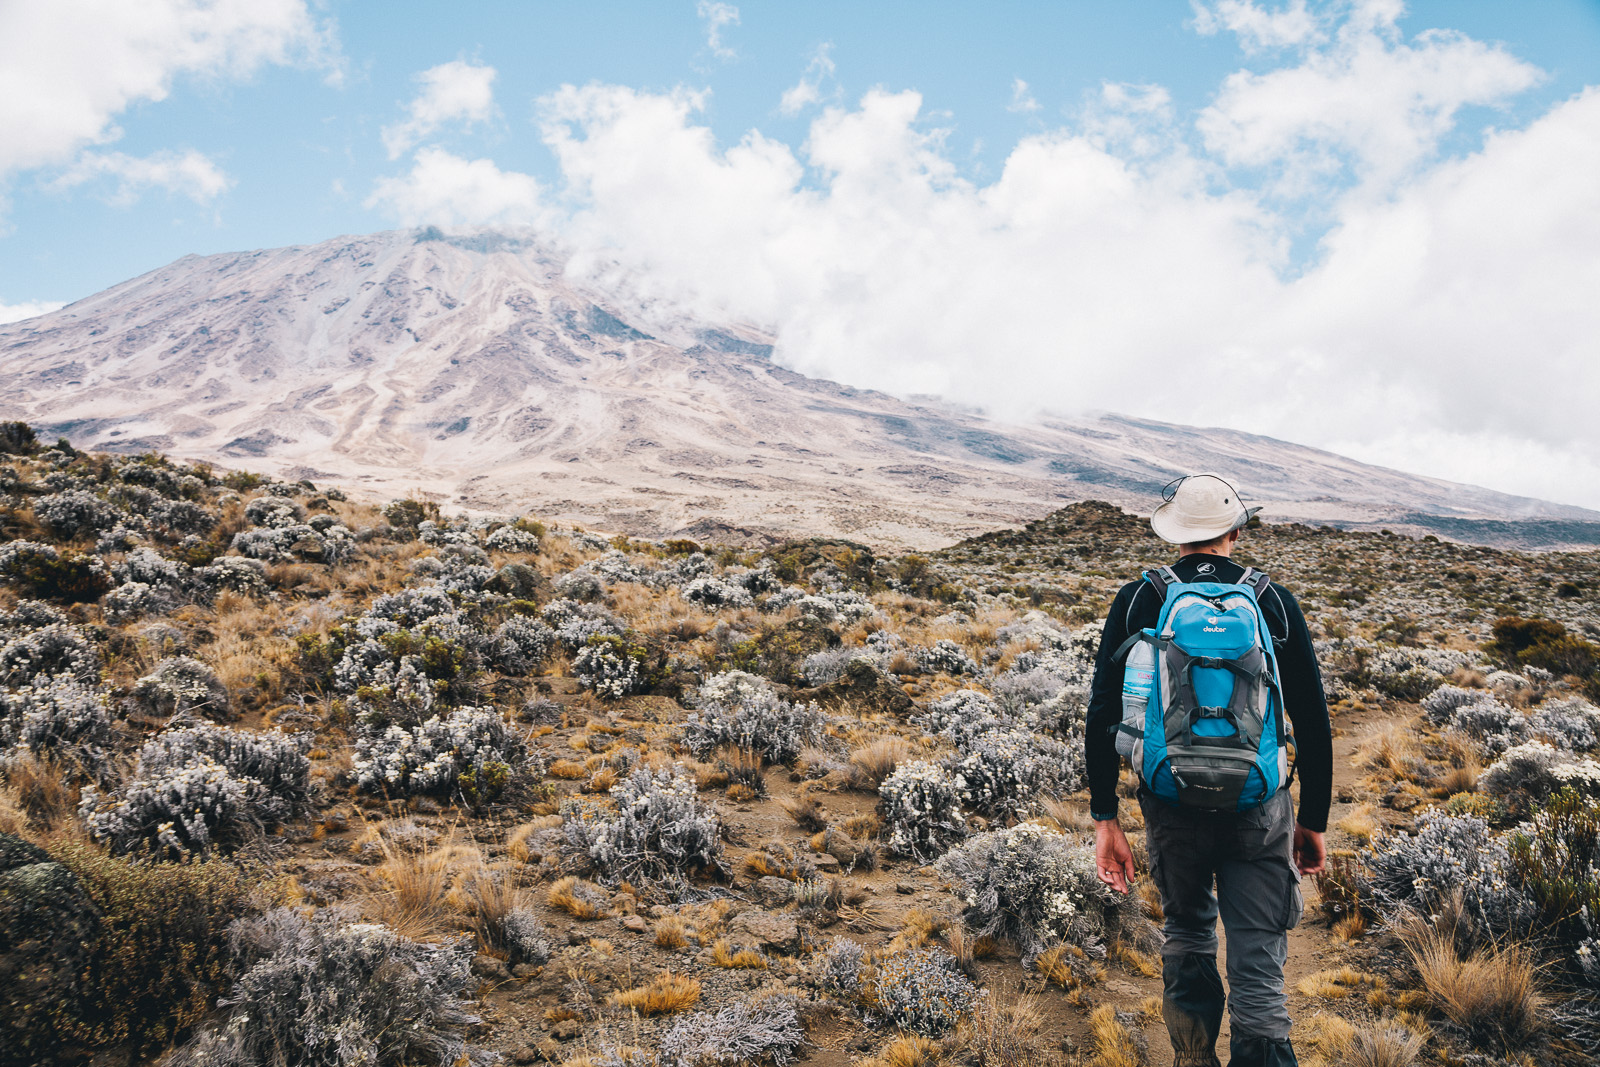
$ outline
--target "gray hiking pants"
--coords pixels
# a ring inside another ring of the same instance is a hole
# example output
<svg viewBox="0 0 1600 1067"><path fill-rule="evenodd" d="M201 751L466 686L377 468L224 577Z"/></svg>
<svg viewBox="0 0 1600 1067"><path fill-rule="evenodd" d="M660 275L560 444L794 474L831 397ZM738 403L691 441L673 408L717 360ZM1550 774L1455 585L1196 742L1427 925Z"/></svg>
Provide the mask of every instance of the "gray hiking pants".
<svg viewBox="0 0 1600 1067"><path fill-rule="evenodd" d="M1292 852L1294 821L1291 798L1285 788L1257 807L1240 813L1213 814L1174 807L1141 793L1151 877L1159 891L1164 915L1164 1013L1180 1066L1216 1063L1214 1048L1225 1001L1230 1011L1235 1063L1255 1057L1240 1057L1240 1042L1287 1043L1290 1029L1283 978L1289 930L1300 920L1303 904ZM1230 996L1225 996L1216 966L1218 914L1227 932L1227 970Z"/></svg>

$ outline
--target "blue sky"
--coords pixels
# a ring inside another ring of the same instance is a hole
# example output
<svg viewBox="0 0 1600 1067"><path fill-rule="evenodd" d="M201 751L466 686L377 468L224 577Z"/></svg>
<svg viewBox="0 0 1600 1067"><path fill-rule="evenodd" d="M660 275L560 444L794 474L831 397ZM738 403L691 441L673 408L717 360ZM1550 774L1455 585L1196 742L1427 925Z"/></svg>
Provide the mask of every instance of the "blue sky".
<svg viewBox="0 0 1600 1067"><path fill-rule="evenodd" d="M1184 2L1022 3L738 3L738 22L720 28L725 56L707 46L708 19L698 16L695 2L594 2L582 3L329 3L321 13L337 36L336 81L327 65L305 57L235 78L220 73L175 74L167 99L138 102L111 117L122 133L113 147L132 156L193 148L214 160L231 181L226 191L198 202L155 186L126 201L111 178L59 189L59 167L44 167L10 175L0 258L0 304L76 299L188 253L277 246L393 226L381 210L362 206L374 182L393 170L379 136L415 94L417 72L458 58L496 68L496 118L438 139L449 148L552 180L557 168L532 128L536 99L565 83L605 82L664 92L680 86L711 90L702 117L722 142L734 143L752 128L797 145L805 139L811 114L783 115L778 102L823 47L837 69L823 88L829 99L847 104L872 87L922 92L928 124L949 130L950 158L976 181L994 177L1019 137L1071 121L1103 82L1161 84L1180 110L1198 110L1212 100L1223 77L1253 60L1229 34L1197 34L1194 10ZM1496 108L1468 109L1447 149L1474 148L1483 125L1520 125L1600 77L1600 2L1550 0L1521 4L1454 1L1410 4L1399 25L1408 33L1444 26L1505 47L1548 73L1546 82ZM1038 111L1014 110L1015 80L1025 80Z"/></svg>
<svg viewBox="0 0 1600 1067"><path fill-rule="evenodd" d="M1404 468L1600 507L1600 429L1576 396L1600 396L1597 244L1600 210L1589 161L1599 157L1600 2L1497 2L915 3L310 3L300 0L58 0L0 6L0 318L68 302L189 253L276 246L423 222L540 225L574 250L576 269L618 268L640 295L777 329L780 359L802 370L901 393L936 393L1018 419L1046 410L1107 409L1276 434ZM1213 406L1177 385L1192 370L1268 381L1270 402ZM1521 371L1514 386L1487 387L1510 363Z"/></svg>

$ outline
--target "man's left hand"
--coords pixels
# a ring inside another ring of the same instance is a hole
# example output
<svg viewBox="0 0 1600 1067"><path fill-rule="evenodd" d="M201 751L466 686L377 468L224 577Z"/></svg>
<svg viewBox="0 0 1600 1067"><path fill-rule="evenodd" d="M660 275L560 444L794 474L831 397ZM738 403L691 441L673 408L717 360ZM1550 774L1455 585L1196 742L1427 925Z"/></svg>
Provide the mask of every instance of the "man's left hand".
<svg viewBox="0 0 1600 1067"><path fill-rule="evenodd" d="M1324 870L1326 852L1323 833L1309 830L1297 823L1294 830L1293 847L1294 860L1301 875L1317 874Z"/></svg>

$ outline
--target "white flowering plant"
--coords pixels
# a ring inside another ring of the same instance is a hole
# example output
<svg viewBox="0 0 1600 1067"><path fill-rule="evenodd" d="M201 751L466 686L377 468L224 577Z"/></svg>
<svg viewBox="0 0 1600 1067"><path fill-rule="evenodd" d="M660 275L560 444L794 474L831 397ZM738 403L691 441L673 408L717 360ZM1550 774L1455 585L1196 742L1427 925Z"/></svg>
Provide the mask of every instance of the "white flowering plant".
<svg viewBox="0 0 1600 1067"><path fill-rule="evenodd" d="M1028 960L1057 943L1073 944L1093 956L1103 956L1108 943L1118 940L1147 951L1157 943L1158 934L1136 894L1117 894L1100 881L1096 873L1092 847L1078 844L1065 835L1033 822L979 834L942 856L935 865L964 905L963 921L976 936L1014 940Z"/></svg>
<svg viewBox="0 0 1600 1067"><path fill-rule="evenodd" d="M959 790L951 774L939 764L921 760L902 762L880 785L878 811L883 821L887 846L891 852L912 857L921 862L931 862L967 835L961 810Z"/></svg>
<svg viewBox="0 0 1600 1067"><path fill-rule="evenodd" d="M454 708L443 718L436 715L413 727L391 725L380 732L370 732L357 740L354 765L357 782L362 790L394 796L458 794L470 803L493 800L503 792L515 772L543 773L535 760L531 760L524 743L495 708L469 707Z"/></svg>
<svg viewBox="0 0 1600 1067"><path fill-rule="evenodd" d="M570 851L583 856L609 885L625 880L675 881L691 873L722 870L720 827L713 809L700 804L693 780L680 765L657 773L640 767L610 789L611 808L571 799L562 805L563 833Z"/></svg>

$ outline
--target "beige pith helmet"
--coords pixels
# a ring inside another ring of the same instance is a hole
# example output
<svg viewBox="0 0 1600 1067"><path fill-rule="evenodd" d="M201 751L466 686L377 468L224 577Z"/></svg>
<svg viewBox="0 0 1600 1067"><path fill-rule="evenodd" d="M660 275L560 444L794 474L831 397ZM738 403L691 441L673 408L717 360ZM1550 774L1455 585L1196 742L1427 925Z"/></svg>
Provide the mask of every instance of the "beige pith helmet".
<svg viewBox="0 0 1600 1067"><path fill-rule="evenodd" d="M1153 531L1164 540L1178 545L1211 540L1245 525L1261 508L1247 508L1232 485L1218 475L1209 472L1188 475L1170 482L1163 490L1164 502L1156 508L1150 520Z"/></svg>

